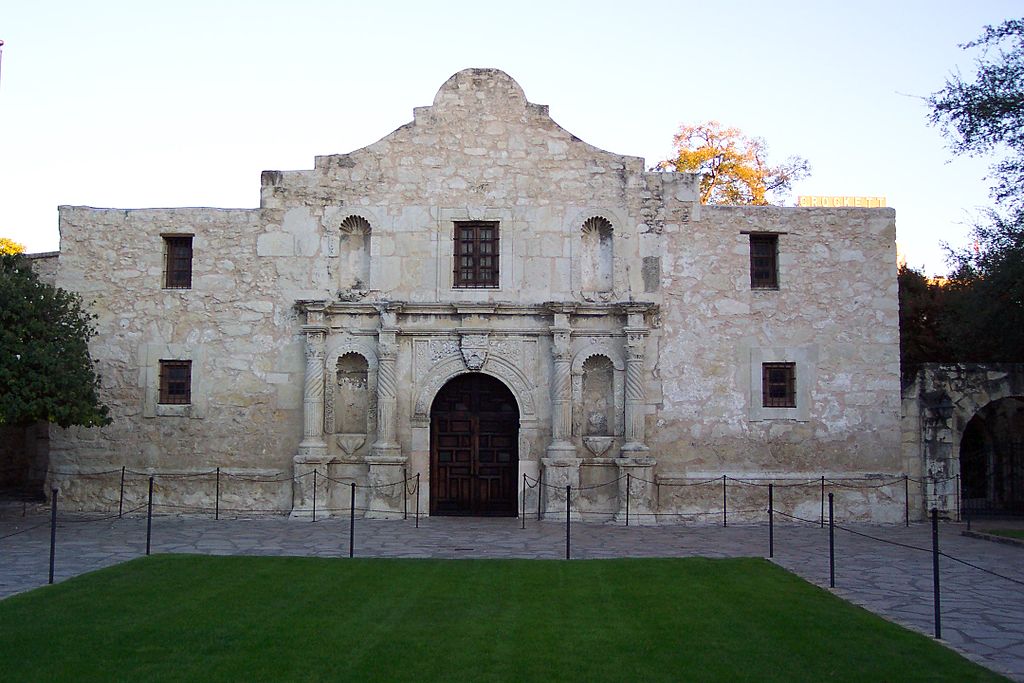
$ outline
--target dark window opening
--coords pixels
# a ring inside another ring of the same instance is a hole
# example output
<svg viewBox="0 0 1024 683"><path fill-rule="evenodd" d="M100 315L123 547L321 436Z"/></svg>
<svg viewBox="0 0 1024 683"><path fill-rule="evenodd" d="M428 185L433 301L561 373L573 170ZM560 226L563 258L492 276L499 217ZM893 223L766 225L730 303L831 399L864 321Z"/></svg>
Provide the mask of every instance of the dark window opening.
<svg viewBox="0 0 1024 683"><path fill-rule="evenodd" d="M762 363L762 391L763 407L796 408L795 379L795 363Z"/></svg>
<svg viewBox="0 0 1024 683"><path fill-rule="evenodd" d="M455 222L454 229L455 252L454 257L454 288L495 288L499 286L499 257L498 222Z"/></svg>
<svg viewBox="0 0 1024 683"><path fill-rule="evenodd" d="M750 276L752 289L778 289L778 236L774 234L750 234Z"/></svg>
<svg viewBox="0 0 1024 683"><path fill-rule="evenodd" d="M190 289L192 284L192 261L193 257L192 242L192 236L164 236L165 253L164 264L164 288Z"/></svg>
<svg viewBox="0 0 1024 683"><path fill-rule="evenodd" d="M160 388L159 403L179 405L191 403L191 361L160 360Z"/></svg>

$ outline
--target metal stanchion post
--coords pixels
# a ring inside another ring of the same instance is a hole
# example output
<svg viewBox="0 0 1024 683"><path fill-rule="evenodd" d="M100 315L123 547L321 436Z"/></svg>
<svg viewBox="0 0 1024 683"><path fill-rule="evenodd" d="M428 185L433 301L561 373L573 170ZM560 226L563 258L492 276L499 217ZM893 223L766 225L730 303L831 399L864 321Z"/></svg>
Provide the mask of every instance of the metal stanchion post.
<svg viewBox="0 0 1024 683"><path fill-rule="evenodd" d="M124 485L126 467L122 466L121 470L120 481L119 508L118 514L119 520L123 515Z"/></svg>
<svg viewBox="0 0 1024 683"><path fill-rule="evenodd" d="M834 494L830 492L828 496L829 534L829 560L830 582L830 587L835 588L835 570L834 547Z"/></svg>
<svg viewBox="0 0 1024 683"><path fill-rule="evenodd" d="M961 521L961 485L960 476L959 472L956 476L956 487L955 491L956 497L956 517L958 522Z"/></svg>
<svg viewBox="0 0 1024 683"><path fill-rule="evenodd" d="M349 540L349 558L354 558L354 530L355 508L355 503L356 485L354 481L350 485L350 517Z"/></svg>
<svg viewBox="0 0 1024 683"><path fill-rule="evenodd" d="M824 528L825 510L825 479L824 474L821 478L821 511L820 524L821 528Z"/></svg>
<svg viewBox="0 0 1024 683"><path fill-rule="evenodd" d="M154 478L150 475L149 480L149 487L147 511L147 525L146 548L146 556L150 555L151 545L152 516L153 500Z"/></svg>
<svg viewBox="0 0 1024 683"><path fill-rule="evenodd" d="M566 560L570 559L570 520L571 516L570 512L571 486L567 484L566 489Z"/></svg>
<svg viewBox="0 0 1024 683"><path fill-rule="evenodd" d="M416 490L415 513L415 528L419 529L420 508L419 510L420 500L420 473L416 473Z"/></svg>
<svg viewBox="0 0 1024 683"><path fill-rule="evenodd" d="M627 472L626 477L627 482L626 491L626 502L625 524L628 528L629 524L630 500L630 473Z"/></svg>
<svg viewBox="0 0 1024 683"><path fill-rule="evenodd" d="M931 512L932 532L933 577L934 624L935 628L935 639L941 639L940 581L939 574L938 522L937 508L932 508Z"/></svg>
<svg viewBox="0 0 1024 683"><path fill-rule="evenodd" d="M541 470L538 477L538 484L537 488L538 492L537 515L537 519L539 523L541 518L542 508L542 498L544 489L543 486L543 471Z"/></svg>
<svg viewBox="0 0 1024 683"><path fill-rule="evenodd" d="M402 470L403 474L403 520L407 520L408 507L407 500L408 493L407 490L408 483L407 468L403 466Z"/></svg>
<svg viewBox="0 0 1024 683"><path fill-rule="evenodd" d="M909 527L909 511L910 507L909 502L909 482L908 475L905 474L904 477L905 499L905 527Z"/></svg>
<svg viewBox="0 0 1024 683"><path fill-rule="evenodd" d="M723 514L723 527L727 527L727 503L726 480L726 475L722 475L722 480Z"/></svg>
<svg viewBox="0 0 1024 683"><path fill-rule="evenodd" d="M49 567L48 583L53 585L54 581L55 550L57 514L58 497L59 493L57 488L51 489L51 519L50 542Z"/></svg>
<svg viewBox="0 0 1024 683"><path fill-rule="evenodd" d="M316 511L317 489L317 480L318 472L315 467L313 474L313 481L312 504L312 521L315 522L316 520Z"/></svg>
<svg viewBox="0 0 1024 683"><path fill-rule="evenodd" d="M774 537L773 514L773 484L769 483L768 488L768 508L769 530L769 558L773 558L774 552Z"/></svg>
<svg viewBox="0 0 1024 683"><path fill-rule="evenodd" d="M527 475L523 473L522 481L521 504L521 528L525 530L525 503L526 497L527 479Z"/></svg>
<svg viewBox="0 0 1024 683"><path fill-rule="evenodd" d="M215 507L215 519L219 521L219 512L220 490L220 467L216 467L216 484Z"/></svg>

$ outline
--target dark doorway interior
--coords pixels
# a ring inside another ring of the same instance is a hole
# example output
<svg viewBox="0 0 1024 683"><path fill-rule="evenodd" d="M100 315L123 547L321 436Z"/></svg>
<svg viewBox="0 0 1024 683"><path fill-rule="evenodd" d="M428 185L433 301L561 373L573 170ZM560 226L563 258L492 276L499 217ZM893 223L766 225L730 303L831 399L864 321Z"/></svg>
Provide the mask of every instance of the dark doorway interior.
<svg viewBox="0 0 1024 683"><path fill-rule="evenodd" d="M473 373L458 376L447 383L434 399L431 414L430 514L436 515L487 516L517 516L516 481L518 473L518 409L513 395L499 380L480 373Z"/></svg>
<svg viewBox="0 0 1024 683"><path fill-rule="evenodd" d="M986 514L1024 514L1024 398L1010 397L991 402L978 411L965 426L960 445L960 462L963 505L966 512L973 515Z"/></svg>

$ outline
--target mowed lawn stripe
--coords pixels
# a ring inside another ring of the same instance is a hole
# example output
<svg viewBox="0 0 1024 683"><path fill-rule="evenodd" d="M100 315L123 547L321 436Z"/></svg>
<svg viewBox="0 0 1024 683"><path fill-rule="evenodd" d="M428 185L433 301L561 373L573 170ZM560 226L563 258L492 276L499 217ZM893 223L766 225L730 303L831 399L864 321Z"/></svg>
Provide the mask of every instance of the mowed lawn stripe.
<svg viewBox="0 0 1024 683"><path fill-rule="evenodd" d="M531 681L712 680L961 681L1002 679L921 635L907 631L846 602L761 559L633 559L589 561L495 560L412 560L160 555L144 558L0 601L0 676L5 680L288 680Z"/></svg>

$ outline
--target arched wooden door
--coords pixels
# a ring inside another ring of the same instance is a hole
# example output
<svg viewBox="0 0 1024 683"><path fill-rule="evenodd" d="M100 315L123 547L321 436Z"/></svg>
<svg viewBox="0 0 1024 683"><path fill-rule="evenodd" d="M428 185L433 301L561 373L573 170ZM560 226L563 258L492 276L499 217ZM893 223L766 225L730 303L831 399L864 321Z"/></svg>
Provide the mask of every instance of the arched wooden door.
<svg viewBox="0 0 1024 683"><path fill-rule="evenodd" d="M434 398L431 415L430 514L435 515L489 516L517 516L516 481L518 473L518 408L514 397L505 385L495 378L479 373L471 373L452 378Z"/></svg>

